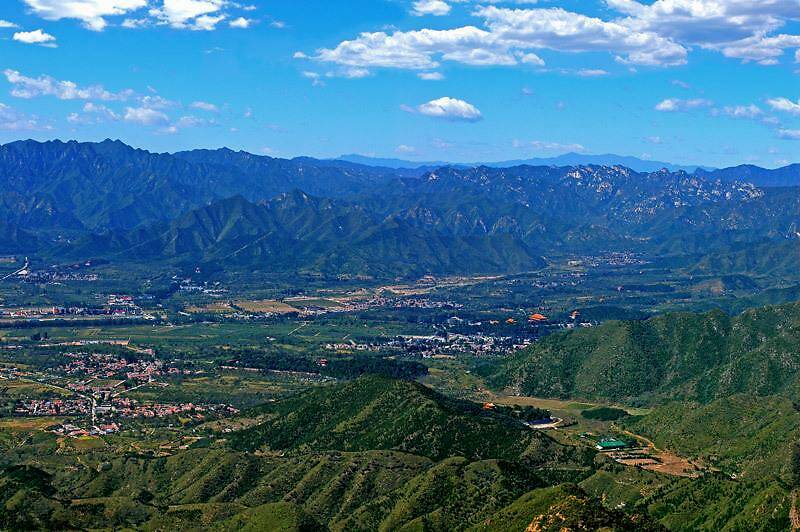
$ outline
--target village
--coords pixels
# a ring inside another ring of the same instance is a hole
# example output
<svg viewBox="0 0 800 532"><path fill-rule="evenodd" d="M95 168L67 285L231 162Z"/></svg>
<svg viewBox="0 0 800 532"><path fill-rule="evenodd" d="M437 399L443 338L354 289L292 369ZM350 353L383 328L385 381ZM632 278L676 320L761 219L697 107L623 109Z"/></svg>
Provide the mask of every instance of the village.
<svg viewBox="0 0 800 532"><path fill-rule="evenodd" d="M180 417L185 420L200 422L211 416L216 417L236 415L240 410L225 404L198 404L194 402L143 402L124 395L145 386L165 388L169 386L167 378L185 375L202 375L204 371L175 367L151 356L140 359L101 353L69 352L60 354L66 359L62 364L49 370L35 371L21 369L15 366L0 367L0 380L19 381L40 385L53 391L43 397L18 399L13 409L13 416L70 418L52 429L56 433L76 438L90 435L94 436L118 432L124 428L123 420L153 420Z"/></svg>

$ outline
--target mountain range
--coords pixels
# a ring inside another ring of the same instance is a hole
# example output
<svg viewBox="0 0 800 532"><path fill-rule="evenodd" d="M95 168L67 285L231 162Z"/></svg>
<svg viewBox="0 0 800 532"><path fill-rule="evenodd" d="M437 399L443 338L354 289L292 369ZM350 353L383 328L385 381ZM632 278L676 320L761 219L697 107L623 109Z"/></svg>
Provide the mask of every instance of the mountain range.
<svg viewBox="0 0 800 532"><path fill-rule="evenodd" d="M678 165L670 163L613 154L590 155L572 152L560 155L555 157L520 159L496 162L458 163L439 161L418 162L399 159L370 157L356 154L344 155L335 160L344 161L366 165L402 169L413 169L428 170L446 166L467 167L484 166L498 168L506 168L525 165L532 166L586 166L590 165L605 166L624 166L639 172L653 172L665 168L671 171L684 171L690 174L701 169L712 172L713 168L696 165Z"/></svg>
<svg viewBox="0 0 800 532"><path fill-rule="evenodd" d="M767 242L791 242L799 237L800 194L790 185L798 166L775 171L753 168L690 172L678 171L637 172L623 166L585 166L443 167L411 170L307 158L285 160L222 149L155 154L109 140L99 143L19 141L0 147L0 253L33 254L51 258L129 258L187 264L206 263L264 271L303 271L387 276L462 273L509 273L540 269L549 255L632 250L658 255L741 253L742 249Z"/></svg>

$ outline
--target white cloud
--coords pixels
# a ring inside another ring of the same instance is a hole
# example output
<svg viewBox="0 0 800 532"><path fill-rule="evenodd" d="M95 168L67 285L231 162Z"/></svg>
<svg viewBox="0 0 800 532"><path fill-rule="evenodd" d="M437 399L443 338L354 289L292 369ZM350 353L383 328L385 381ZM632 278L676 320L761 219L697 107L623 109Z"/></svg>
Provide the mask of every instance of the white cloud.
<svg viewBox="0 0 800 532"><path fill-rule="evenodd" d="M413 3L412 14L416 16L423 16L427 15L438 16L443 16L449 14L451 10L451 6L443 0L418 0Z"/></svg>
<svg viewBox="0 0 800 532"><path fill-rule="evenodd" d="M101 104L96 104L91 102L87 102L83 108L84 112L100 114L106 117L114 120L118 120L119 116L107 107Z"/></svg>
<svg viewBox="0 0 800 532"><path fill-rule="evenodd" d="M349 68L346 68L337 74L340 76L351 79L359 79L369 77L371 73L368 69L364 68L358 68L353 67ZM331 77L337 75L332 73L331 72Z"/></svg>
<svg viewBox="0 0 800 532"><path fill-rule="evenodd" d="M178 103L165 98L157 94L150 94L137 98L141 105L141 106L156 109L166 109L178 106ZM152 88L153 92L155 92Z"/></svg>
<svg viewBox="0 0 800 532"><path fill-rule="evenodd" d="M582 152L587 151L583 145L576 143L563 143L537 140L527 141L514 140L512 145L516 148L525 149L533 149L534 151L545 152L556 152L560 153L569 152Z"/></svg>
<svg viewBox="0 0 800 532"><path fill-rule="evenodd" d="M654 107L656 111L665 112L680 112L713 106L712 102L706 99L699 98L693 99L686 99L670 98L662 101Z"/></svg>
<svg viewBox="0 0 800 532"><path fill-rule="evenodd" d="M800 100L796 102L784 97L778 98L767 99L767 104L773 109L777 111L785 112L794 115L800 115Z"/></svg>
<svg viewBox="0 0 800 532"><path fill-rule="evenodd" d="M21 42L27 44L38 44L44 46L55 47L56 38L40 29L31 31L14 33L12 37L14 41Z"/></svg>
<svg viewBox="0 0 800 532"><path fill-rule="evenodd" d="M755 119L760 118L763 114L762 109L753 104L748 105L730 106L723 109L724 114L733 118L750 119Z"/></svg>
<svg viewBox="0 0 800 532"><path fill-rule="evenodd" d="M218 107L212 103L201 101L195 101L190 104L191 108L215 113L219 111Z"/></svg>
<svg viewBox="0 0 800 532"><path fill-rule="evenodd" d="M465 58L461 54L484 50L483 46L491 40L491 35L485 31L472 26L448 30L424 30L405 32L395 32L390 35L384 32L363 33L356 39L340 43L336 48L319 50L316 59L321 61L356 67L378 67L420 70L429 70L439 67L438 56L447 55L451 58Z"/></svg>
<svg viewBox="0 0 800 532"><path fill-rule="evenodd" d="M602 77L610 74L606 70L598 69L581 69L576 72L576 75L580 77Z"/></svg>
<svg viewBox="0 0 800 532"><path fill-rule="evenodd" d="M146 27L156 24L166 25L176 29L201 30L210 31L216 29L220 23L230 18L232 10L251 11L256 7L239 4L230 0L23 0L34 14L48 20L75 19L82 21L85 27L97 31L102 31L108 26L110 17L125 17L119 24L123 27L131 29ZM239 15L228 23L231 28L248 28L256 21Z"/></svg>
<svg viewBox="0 0 800 532"><path fill-rule="evenodd" d="M686 64L691 50L700 48L715 51L727 57L769 65L777 63L787 49L800 48L800 35L779 32L790 21L800 21L800 0L650 0L646 3L634 0L604 0L613 15L607 19L591 16L557 7L539 8L517 8L501 7L492 4L534 4L534 0L483 0L471 13L481 23L443 30L421 29L409 31L384 31L363 33L332 48L319 49L313 57L320 61L352 66L425 70L436 69L443 60L475 65L495 65L510 66L525 63L538 64L536 52L542 50L576 53L589 52L608 52L623 64L666 67ZM474 0L416 1L419 14L431 14L438 6L442 13L453 3L466 3Z"/></svg>
<svg viewBox="0 0 800 532"><path fill-rule="evenodd" d="M536 66L545 66L545 61L535 53L524 53L520 55L520 61L525 64L528 64Z"/></svg>
<svg viewBox="0 0 800 532"><path fill-rule="evenodd" d="M778 132L778 137L787 140L800 140L800 130L788 129L779 129Z"/></svg>
<svg viewBox="0 0 800 532"><path fill-rule="evenodd" d="M223 0L164 0L161 8L150 8L150 14L175 28L181 29L191 27L193 20L201 16L206 16L210 14L219 12L224 4Z"/></svg>
<svg viewBox="0 0 800 532"><path fill-rule="evenodd" d="M439 81L444 79L444 75L439 72L421 72L417 74L418 78L423 80L430 81Z"/></svg>
<svg viewBox="0 0 800 532"><path fill-rule="evenodd" d="M12 22L0 19L0 28L17 28L20 27L16 24Z"/></svg>
<svg viewBox="0 0 800 532"><path fill-rule="evenodd" d="M687 50L676 42L651 31L638 31L618 21L607 21L558 8L536 9L508 9L491 6L478 9L475 13L485 19L485 23L500 40L523 47L575 52L605 51L617 54L621 61L634 64L664 66L685 64Z"/></svg>
<svg viewBox="0 0 800 532"><path fill-rule="evenodd" d="M164 113L155 109L144 107L126 107L123 119L128 122L149 126L166 125L169 121L169 117Z"/></svg>
<svg viewBox="0 0 800 532"><path fill-rule="evenodd" d="M111 109L104 105L91 102L87 102L83 107L82 113L71 113L67 118L69 122L79 124L95 124L110 121L118 121L121 117Z"/></svg>
<svg viewBox="0 0 800 532"><path fill-rule="evenodd" d="M233 20L228 23L231 28L247 29L252 25L254 21L250 19L243 17L239 17Z"/></svg>
<svg viewBox="0 0 800 532"><path fill-rule="evenodd" d="M155 133L171 135L179 133L181 130L191 128L212 126L217 124L214 120L210 120L189 115L182 117L173 123L169 123L157 129ZM149 125L158 125L155 123L153 124L146 124Z"/></svg>
<svg viewBox="0 0 800 532"><path fill-rule="evenodd" d="M687 50L680 44L651 32L636 31L618 22L609 22L556 8L540 9L510 9L491 6L477 9L474 14L482 19L487 29L470 26L441 30L424 29L413 31L406 31L362 33L355 39L342 42L333 49L319 49L314 59L350 66L427 70L437 68L442 60L474 65L497 65L510 66L522 63L543 65L543 61L533 51L547 49L573 52L606 51L617 54L621 61L637 64L666 66L686 63Z"/></svg>
<svg viewBox="0 0 800 532"><path fill-rule="evenodd" d="M402 145L402 144L398 146L397 146L395 150L396 153L405 155L412 154L416 152L416 148L412 146L406 145Z"/></svg>
<svg viewBox="0 0 800 532"><path fill-rule="evenodd" d="M201 15L195 19L193 25L188 26L188 29L202 31L214 31L217 25L228 17L224 14L219 15Z"/></svg>
<svg viewBox="0 0 800 532"><path fill-rule="evenodd" d="M321 78L320 74L316 72L310 71L304 71L300 74L305 78L311 80L313 86L317 87L321 87L325 85L325 82Z"/></svg>
<svg viewBox="0 0 800 532"><path fill-rule="evenodd" d="M47 20L76 19L82 21L86 28L96 31L102 31L108 25L104 17L124 15L147 6L148 0L23 0L35 14Z"/></svg>
<svg viewBox="0 0 800 532"><path fill-rule="evenodd" d="M215 121L190 115L182 116L179 120L175 122L174 126L180 129L190 128L197 127L203 127L212 125L217 123Z"/></svg>
<svg viewBox="0 0 800 532"><path fill-rule="evenodd" d="M13 131L31 131L52 129L50 126L41 124L36 116L27 116L17 111L6 104L0 103L0 130Z"/></svg>
<svg viewBox="0 0 800 532"><path fill-rule="evenodd" d="M53 96L62 100L103 100L107 101L116 100L127 100L133 96L133 91L127 90L117 93L109 92L100 85L81 87L71 81L60 81L46 75L35 78L28 77L15 70L8 69L3 72L8 82L12 84L11 96L28 99L41 96Z"/></svg>
<svg viewBox="0 0 800 532"><path fill-rule="evenodd" d="M418 106L415 111L427 116L453 121L458 121L475 122L482 119L482 114L475 106L465 101L449 97L443 97Z"/></svg>
<svg viewBox="0 0 800 532"><path fill-rule="evenodd" d="M121 24L121 27L128 29L136 29L148 27L152 24L152 20L145 18L125 18Z"/></svg>
<svg viewBox="0 0 800 532"><path fill-rule="evenodd" d="M629 16L626 22L630 27L643 31L655 31L664 36L689 45L719 51L728 57L771 64L783 54L784 49L800 46L797 35L770 35L785 25L787 21L800 19L800 3L795 0L761 0L757 2L750 0L658 0L647 5L633 0L606 0L609 6Z"/></svg>

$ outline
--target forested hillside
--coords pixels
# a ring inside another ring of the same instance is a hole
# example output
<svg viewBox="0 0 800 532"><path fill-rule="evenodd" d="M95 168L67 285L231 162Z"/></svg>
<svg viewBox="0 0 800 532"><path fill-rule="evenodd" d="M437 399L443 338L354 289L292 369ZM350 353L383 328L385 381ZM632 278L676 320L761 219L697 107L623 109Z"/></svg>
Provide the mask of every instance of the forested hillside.
<svg viewBox="0 0 800 532"><path fill-rule="evenodd" d="M626 321L608 322L597 327L553 335L520 352L498 366L488 365L482 369L495 387L512 389L517 394L547 397L574 397L651 404L679 398L705 403L742 392L763 396L797 390L800 373L800 303L750 310L733 318L717 310L706 314L676 313L663 315L644 321Z"/></svg>

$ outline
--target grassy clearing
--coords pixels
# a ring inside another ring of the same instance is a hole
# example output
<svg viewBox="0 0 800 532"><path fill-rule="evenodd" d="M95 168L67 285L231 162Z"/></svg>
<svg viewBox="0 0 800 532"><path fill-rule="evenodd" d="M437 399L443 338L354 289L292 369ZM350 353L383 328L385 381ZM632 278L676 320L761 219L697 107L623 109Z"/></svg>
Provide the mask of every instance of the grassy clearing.
<svg viewBox="0 0 800 532"><path fill-rule="evenodd" d="M256 313L289 314L299 312L298 309L287 304L276 300L242 300L234 302L236 306L248 312Z"/></svg>
<svg viewBox="0 0 800 532"><path fill-rule="evenodd" d="M45 430L55 425L62 423L62 419L51 417L42 417L40 418L4 418L0 419L0 431L19 432L25 432Z"/></svg>

